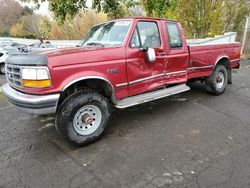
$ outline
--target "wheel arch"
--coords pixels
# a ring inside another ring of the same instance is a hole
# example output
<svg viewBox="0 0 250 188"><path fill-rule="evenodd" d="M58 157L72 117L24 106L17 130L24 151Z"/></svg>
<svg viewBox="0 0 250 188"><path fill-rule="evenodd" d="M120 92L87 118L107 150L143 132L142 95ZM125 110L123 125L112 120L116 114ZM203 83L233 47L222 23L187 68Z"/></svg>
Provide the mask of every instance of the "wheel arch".
<svg viewBox="0 0 250 188"><path fill-rule="evenodd" d="M99 76L85 76L83 77L78 78L74 80L73 80L64 86L60 97L58 102L58 106L60 106L60 105L67 97L80 90L87 89L92 89L97 91L106 97L110 99L112 103L116 103L115 92L114 88L110 81L107 79L103 77Z"/></svg>
<svg viewBox="0 0 250 188"><path fill-rule="evenodd" d="M228 56L222 56L218 58L214 66L214 68L218 66L219 65L224 65L226 67L228 74L228 84L232 84L232 70L230 60Z"/></svg>

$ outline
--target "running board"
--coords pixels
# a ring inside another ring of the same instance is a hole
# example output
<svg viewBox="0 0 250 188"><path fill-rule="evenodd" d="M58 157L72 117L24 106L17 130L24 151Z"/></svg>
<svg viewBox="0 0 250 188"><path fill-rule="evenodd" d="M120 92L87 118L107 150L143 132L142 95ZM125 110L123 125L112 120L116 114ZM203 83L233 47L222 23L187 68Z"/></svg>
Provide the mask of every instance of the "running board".
<svg viewBox="0 0 250 188"><path fill-rule="evenodd" d="M190 90L190 86L189 88L186 84L183 84L175 86L151 92L138 95L130 97L124 99L118 100L117 101L116 107L121 109L137 105L155 100L169 96L184 92Z"/></svg>

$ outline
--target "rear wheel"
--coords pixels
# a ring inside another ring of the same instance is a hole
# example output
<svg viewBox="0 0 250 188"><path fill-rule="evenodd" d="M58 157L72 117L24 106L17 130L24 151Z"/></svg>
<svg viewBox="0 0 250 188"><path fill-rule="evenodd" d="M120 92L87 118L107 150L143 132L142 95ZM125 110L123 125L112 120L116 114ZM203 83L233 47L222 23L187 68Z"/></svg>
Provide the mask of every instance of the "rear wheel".
<svg viewBox="0 0 250 188"><path fill-rule="evenodd" d="M213 71L212 75L206 79L206 90L210 93L215 95L219 95L225 92L226 87L228 82L228 72L225 66L223 65L218 65Z"/></svg>
<svg viewBox="0 0 250 188"><path fill-rule="evenodd" d="M5 74L5 65L6 64L2 63L0 65L0 74Z"/></svg>
<svg viewBox="0 0 250 188"><path fill-rule="evenodd" d="M103 134L107 127L109 122L111 110L110 111L110 106L108 101L105 97L98 93L94 91L79 91L66 99L62 104L58 111L56 118L56 125L59 131L69 140L75 144L80 145L85 145L90 144L100 139L103 135Z"/></svg>

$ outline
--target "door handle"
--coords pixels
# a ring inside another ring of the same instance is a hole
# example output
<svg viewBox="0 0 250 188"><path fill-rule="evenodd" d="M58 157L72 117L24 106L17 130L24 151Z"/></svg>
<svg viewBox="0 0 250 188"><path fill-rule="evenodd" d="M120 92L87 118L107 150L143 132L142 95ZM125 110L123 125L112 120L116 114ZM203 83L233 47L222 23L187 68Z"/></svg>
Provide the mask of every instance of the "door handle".
<svg viewBox="0 0 250 188"><path fill-rule="evenodd" d="M168 55L164 52L160 52L156 55L163 56L165 56Z"/></svg>

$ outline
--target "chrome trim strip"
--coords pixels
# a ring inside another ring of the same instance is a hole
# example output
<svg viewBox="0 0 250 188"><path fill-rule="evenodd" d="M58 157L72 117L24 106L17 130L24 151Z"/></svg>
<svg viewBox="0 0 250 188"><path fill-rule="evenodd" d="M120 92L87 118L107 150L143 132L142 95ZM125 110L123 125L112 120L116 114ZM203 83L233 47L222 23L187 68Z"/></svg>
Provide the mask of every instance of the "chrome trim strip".
<svg viewBox="0 0 250 188"><path fill-rule="evenodd" d="M165 73L165 76L176 74L179 74L186 73L186 71L175 71L177 72L173 72Z"/></svg>
<svg viewBox="0 0 250 188"><path fill-rule="evenodd" d="M143 78L129 82L130 83L125 83L117 84L116 87L121 87L134 84L137 83L149 80L163 76L166 76L175 74L179 74L186 73L186 71L178 71L174 72L164 73L148 77Z"/></svg>
<svg viewBox="0 0 250 188"><path fill-rule="evenodd" d="M127 83L121 83L116 85L116 87L121 87L130 85L126 82Z"/></svg>
<svg viewBox="0 0 250 188"><path fill-rule="evenodd" d="M241 60L239 59L235 59L230 61L232 63L234 63Z"/></svg>
<svg viewBox="0 0 250 188"><path fill-rule="evenodd" d="M147 77L140 79L129 82L129 85L135 84L136 83L145 81L156 78L163 76L164 76L164 73L156 75L148 77Z"/></svg>
<svg viewBox="0 0 250 188"><path fill-rule="evenodd" d="M192 70L201 69L212 68L214 66L212 65L210 65L208 66L193 67L189 67L188 70Z"/></svg>

